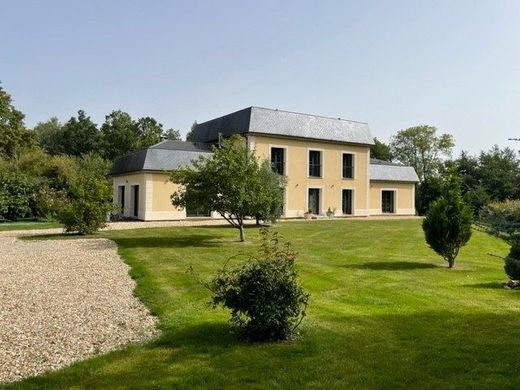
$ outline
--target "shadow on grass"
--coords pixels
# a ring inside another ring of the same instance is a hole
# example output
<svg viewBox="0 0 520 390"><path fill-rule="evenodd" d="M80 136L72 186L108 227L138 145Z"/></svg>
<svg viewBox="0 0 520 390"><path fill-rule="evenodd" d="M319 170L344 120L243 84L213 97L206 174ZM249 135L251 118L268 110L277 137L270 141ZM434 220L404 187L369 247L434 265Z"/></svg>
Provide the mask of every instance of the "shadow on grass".
<svg viewBox="0 0 520 390"><path fill-rule="evenodd" d="M28 241L49 240L57 240L78 239L87 239L100 238L100 236L95 234L87 235L81 235L77 233L55 233L51 234L45 234L37 235L21 236L17 239Z"/></svg>
<svg viewBox="0 0 520 390"><path fill-rule="evenodd" d="M520 388L520 377L512 374L520 369L518 354L520 346L520 333L519 320L517 314L463 314L459 312L427 312L409 315L351 316L337 316L325 327L315 326L305 329L303 340L294 343L248 344L239 342L230 333L226 323L205 323L171 328L161 340L141 347L137 346L79 363L59 371L23 381L16 388L211 388L243 388L245 382L255 383L257 388L269 388L274 383L281 384L279 388L303 388L307 383L322 388L426 388L451 388L455 389L482 388L482 378L486 378L486 388Z"/></svg>
<svg viewBox="0 0 520 390"><path fill-rule="evenodd" d="M187 327L167 329L163 330L159 339L152 344L163 347L185 347L196 348L200 347L204 348L208 347L221 346L221 347L241 344L247 344L237 338L233 333L228 322L209 322L198 324Z"/></svg>
<svg viewBox="0 0 520 390"><path fill-rule="evenodd" d="M168 237L160 236L145 236L139 237L133 236L128 238L124 237L116 237L110 239L114 240L119 246L126 248L174 248L197 247L214 247L219 246L223 243L215 235L194 233L189 235L176 235Z"/></svg>
<svg viewBox="0 0 520 390"><path fill-rule="evenodd" d="M428 269L439 268L439 266L433 264L416 262L394 261L388 261L386 262L368 262L361 264L348 264L343 266L346 268L358 269L369 270L385 270L392 271L405 270Z"/></svg>
<svg viewBox="0 0 520 390"><path fill-rule="evenodd" d="M504 288L504 284L500 282L488 282L486 283L480 283L464 285L464 287L476 288L491 289L498 289L505 290Z"/></svg>

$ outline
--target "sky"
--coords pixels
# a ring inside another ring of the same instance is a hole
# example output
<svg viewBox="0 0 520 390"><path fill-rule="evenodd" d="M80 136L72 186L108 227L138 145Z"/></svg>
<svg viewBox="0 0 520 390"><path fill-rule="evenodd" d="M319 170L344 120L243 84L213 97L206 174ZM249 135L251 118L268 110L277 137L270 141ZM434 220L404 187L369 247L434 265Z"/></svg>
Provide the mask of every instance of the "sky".
<svg viewBox="0 0 520 390"><path fill-rule="evenodd" d="M374 1L225 1L74 1L14 1L0 0L0 82L14 100L14 105L26 114L26 125L30 127L55 115L64 122L83 108L99 125L114 108L124 110L134 117L152 116L169 128L180 129L184 135L195 120L201 122L250 106L274 108L368 122L373 135L386 142L398 130L421 124L435 125L440 132L454 134L457 153L464 149L474 154L495 144L517 148L520 142L507 141L511 137L520 137L520 0Z"/></svg>

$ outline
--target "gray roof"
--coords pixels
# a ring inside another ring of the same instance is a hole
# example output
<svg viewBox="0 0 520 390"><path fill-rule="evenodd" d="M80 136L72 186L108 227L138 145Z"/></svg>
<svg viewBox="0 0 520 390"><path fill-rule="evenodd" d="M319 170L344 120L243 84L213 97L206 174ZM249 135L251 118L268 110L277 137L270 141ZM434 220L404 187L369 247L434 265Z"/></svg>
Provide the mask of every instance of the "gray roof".
<svg viewBox="0 0 520 390"><path fill-rule="evenodd" d="M197 125L193 132L194 140L201 142L217 142L219 133L226 137L235 134L253 133L289 137L294 137L337 142L369 145L373 145L373 138L367 123L335 118L257 107L251 107L208 121Z"/></svg>
<svg viewBox="0 0 520 390"><path fill-rule="evenodd" d="M110 171L110 175L115 175L144 170L149 171L164 171L171 170L182 167L191 166L191 161L197 159L202 155L207 155L213 152L210 144L166 140L146 148L116 158Z"/></svg>
<svg viewBox="0 0 520 390"><path fill-rule="evenodd" d="M413 167L403 165L376 159L370 159L370 180L379 181L408 182L419 182L419 179Z"/></svg>

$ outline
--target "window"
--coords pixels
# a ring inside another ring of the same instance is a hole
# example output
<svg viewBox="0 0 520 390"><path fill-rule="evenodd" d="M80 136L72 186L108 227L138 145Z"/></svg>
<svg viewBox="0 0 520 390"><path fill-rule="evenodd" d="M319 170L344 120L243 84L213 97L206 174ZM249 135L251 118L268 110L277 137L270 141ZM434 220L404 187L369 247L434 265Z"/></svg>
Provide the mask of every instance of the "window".
<svg viewBox="0 0 520 390"><path fill-rule="evenodd" d="M192 202L188 202L186 206L186 216L189 217L209 217L211 216L211 212L202 207L202 208L196 203ZM190 187L187 187L186 190L187 195L187 199L191 199L191 191Z"/></svg>
<svg viewBox="0 0 520 390"><path fill-rule="evenodd" d="M342 162L342 177L345 178L353 178L354 176L354 158L353 154L348 153L344 153L343 155Z"/></svg>
<svg viewBox="0 0 520 390"><path fill-rule="evenodd" d="M321 214L320 213L320 189L314 188L309 188L308 191L308 210L314 214L317 215Z"/></svg>
<svg viewBox="0 0 520 390"><path fill-rule="evenodd" d="M321 153L320 151L310 150L309 153L309 176L312 177L320 177L322 176L321 169L322 169L321 162Z"/></svg>
<svg viewBox="0 0 520 390"><path fill-rule="evenodd" d="M138 217L139 209L139 185L132 185L131 188L131 204L132 216L137 217Z"/></svg>
<svg viewBox="0 0 520 390"><path fill-rule="evenodd" d="M271 164L273 171L279 174L280 175L284 175L285 173L284 160L284 154L285 150L282 148L273 147L272 149L271 147Z"/></svg>
<svg viewBox="0 0 520 390"><path fill-rule="evenodd" d="M120 209L121 214L124 214L125 204L125 187L124 185L122 186L118 186L118 203L121 207L121 211Z"/></svg>
<svg viewBox="0 0 520 390"><path fill-rule="evenodd" d="M352 215L353 213L353 190L347 189L343 189L342 192L342 213L345 215Z"/></svg>
<svg viewBox="0 0 520 390"><path fill-rule="evenodd" d="M386 190L388 191L382 191L382 212L385 213L394 213L394 191L390 191Z"/></svg>

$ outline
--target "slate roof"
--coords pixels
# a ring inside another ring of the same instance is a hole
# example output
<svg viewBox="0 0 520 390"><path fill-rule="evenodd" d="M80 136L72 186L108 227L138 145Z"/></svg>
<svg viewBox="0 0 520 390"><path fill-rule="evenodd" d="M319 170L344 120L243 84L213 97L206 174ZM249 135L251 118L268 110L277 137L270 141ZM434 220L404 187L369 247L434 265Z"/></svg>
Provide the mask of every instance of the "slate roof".
<svg viewBox="0 0 520 390"><path fill-rule="evenodd" d="M400 164L374 159L370 159L370 180L377 181L409 182L419 182L419 179L413 167L407 166Z"/></svg>
<svg viewBox="0 0 520 390"><path fill-rule="evenodd" d="M110 175L116 175L144 170L147 171L160 171L171 170L182 167L190 166L192 160L197 159L201 155L207 155L212 152L212 146L208 144L193 142L187 142L166 140L146 148L119 157L115 159L110 171Z"/></svg>
<svg viewBox="0 0 520 390"><path fill-rule="evenodd" d="M357 144L370 145L374 143L369 127L367 123L335 118L257 107L251 107L199 124L193 130L194 141L216 143L220 133L225 137L235 134L244 134L248 133L303 138Z"/></svg>

